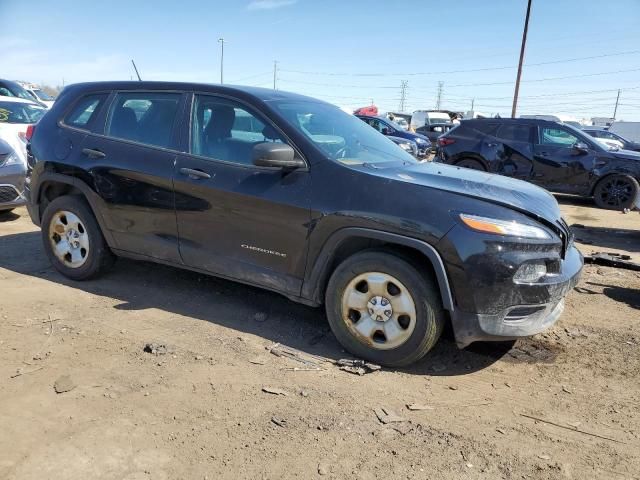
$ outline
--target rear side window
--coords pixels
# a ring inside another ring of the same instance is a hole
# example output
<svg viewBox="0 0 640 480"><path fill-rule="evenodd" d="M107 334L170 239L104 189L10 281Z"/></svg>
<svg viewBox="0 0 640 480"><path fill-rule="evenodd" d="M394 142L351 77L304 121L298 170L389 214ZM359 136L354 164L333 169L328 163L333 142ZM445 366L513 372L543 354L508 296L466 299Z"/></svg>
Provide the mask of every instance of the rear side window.
<svg viewBox="0 0 640 480"><path fill-rule="evenodd" d="M83 129L88 129L91 121L96 117L100 107L107 97L106 93L85 96L79 100L65 119L64 122L67 125Z"/></svg>
<svg viewBox="0 0 640 480"><path fill-rule="evenodd" d="M497 129L499 124L493 122L477 121L472 124L473 128L479 132L486 135L494 135Z"/></svg>
<svg viewBox="0 0 640 480"><path fill-rule="evenodd" d="M515 124L504 124L499 127L496 136L499 138L505 140L519 142L531 142L531 128L529 125Z"/></svg>
<svg viewBox="0 0 640 480"><path fill-rule="evenodd" d="M149 145L166 148L171 147L173 127L175 121L181 94L177 93L151 92L127 92L117 94L109 113L106 132L108 136L137 142Z"/></svg>

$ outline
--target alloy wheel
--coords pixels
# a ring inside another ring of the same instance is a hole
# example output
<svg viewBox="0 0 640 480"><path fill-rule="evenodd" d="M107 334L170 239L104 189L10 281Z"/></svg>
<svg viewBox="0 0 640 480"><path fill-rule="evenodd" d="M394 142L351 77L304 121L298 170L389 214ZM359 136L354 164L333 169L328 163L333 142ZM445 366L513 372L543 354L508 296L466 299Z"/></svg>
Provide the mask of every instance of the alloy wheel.
<svg viewBox="0 0 640 480"><path fill-rule="evenodd" d="M619 207L631 200L634 192L634 187L631 182L623 178L615 177L605 181L606 182L600 191L600 198L603 204L613 207Z"/></svg>

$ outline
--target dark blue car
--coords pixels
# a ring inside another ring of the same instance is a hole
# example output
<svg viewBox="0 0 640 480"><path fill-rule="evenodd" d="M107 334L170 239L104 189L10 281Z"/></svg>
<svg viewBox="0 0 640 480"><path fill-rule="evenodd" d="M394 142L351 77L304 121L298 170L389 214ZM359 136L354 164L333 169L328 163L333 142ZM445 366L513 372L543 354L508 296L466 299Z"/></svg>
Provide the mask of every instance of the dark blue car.
<svg viewBox="0 0 640 480"><path fill-rule="evenodd" d="M391 121L384 117L380 116L355 115L359 118L383 134L389 136L399 137L411 140L415 142L418 148L418 158L425 158L428 154L431 148L431 143L427 136L403 130Z"/></svg>

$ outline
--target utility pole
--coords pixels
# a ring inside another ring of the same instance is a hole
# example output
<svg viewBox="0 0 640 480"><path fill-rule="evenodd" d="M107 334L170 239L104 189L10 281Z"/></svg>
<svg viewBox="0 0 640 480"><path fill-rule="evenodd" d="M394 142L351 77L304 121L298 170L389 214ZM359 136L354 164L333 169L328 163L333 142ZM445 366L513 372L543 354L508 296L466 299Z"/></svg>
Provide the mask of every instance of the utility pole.
<svg viewBox="0 0 640 480"><path fill-rule="evenodd" d="M136 74L138 78L138 81L142 81L137 68L135 63L133 59L131 61L134 68Z"/></svg>
<svg viewBox="0 0 640 480"><path fill-rule="evenodd" d="M474 105L475 99L472 99L471 106L471 110L473 113L474 109Z"/></svg>
<svg viewBox="0 0 640 480"><path fill-rule="evenodd" d="M274 59L273 77L273 89L276 90L277 68L278 61Z"/></svg>
<svg viewBox="0 0 640 480"><path fill-rule="evenodd" d="M617 109L618 107L621 90L619 89L617 93L617 97L614 110L613 117L614 121L616 119Z"/></svg>
<svg viewBox="0 0 640 480"><path fill-rule="evenodd" d="M223 84L223 72L224 52L224 42L226 41L222 37L218 39L218 41L221 45L220 69L220 83Z"/></svg>
<svg viewBox="0 0 640 480"><path fill-rule="evenodd" d="M402 80L401 83L400 101L399 108L400 112L404 112L406 99L406 92L408 84L408 80Z"/></svg>
<svg viewBox="0 0 640 480"><path fill-rule="evenodd" d="M516 81L514 95L511 118L516 118L517 104L523 63L529 22L532 0L528 0L528 2L523 33L520 53L519 62Z"/></svg>
<svg viewBox="0 0 640 480"><path fill-rule="evenodd" d="M444 84L443 80L438 82L438 87L436 103L435 109L440 111L441 106L442 96Z"/></svg>

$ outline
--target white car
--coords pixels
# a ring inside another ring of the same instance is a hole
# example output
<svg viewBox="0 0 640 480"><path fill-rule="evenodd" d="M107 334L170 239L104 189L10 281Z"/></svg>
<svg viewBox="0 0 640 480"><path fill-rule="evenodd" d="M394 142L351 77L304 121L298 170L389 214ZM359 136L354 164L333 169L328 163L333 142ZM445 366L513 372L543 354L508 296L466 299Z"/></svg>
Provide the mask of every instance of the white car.
<svg viewBox="0 0 640 480"><path fill-rule="evenodd" d="M0 138L7 142L15 151L24 162L26 162L26 133L29 126L37 123L47 110L46 108L34 102L15 97L0 97Z"/></svg>
<svg viewBox="0 0 640 480"><path fill-rule="evenodd" d="M51 108L55 102L55 98L49 95L36 85L26 84L21 84L26 91L32 96L33 96L34 100L45 105L47 108Z"/></svg>

